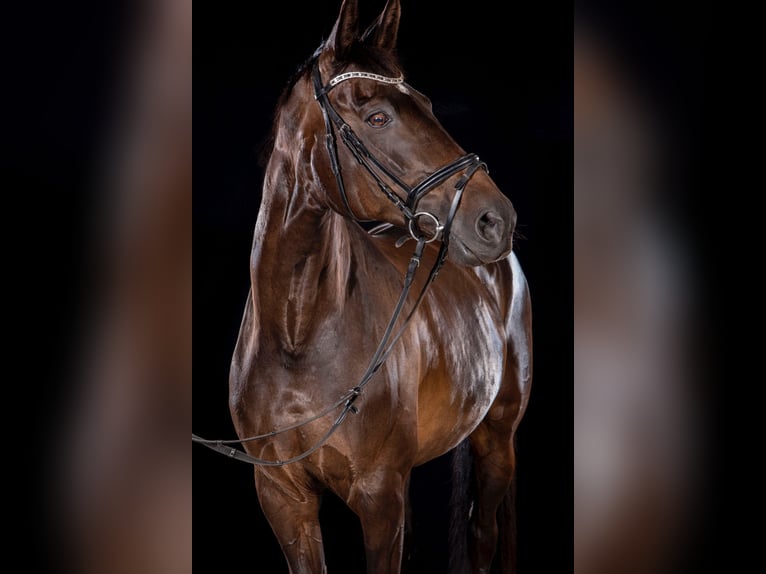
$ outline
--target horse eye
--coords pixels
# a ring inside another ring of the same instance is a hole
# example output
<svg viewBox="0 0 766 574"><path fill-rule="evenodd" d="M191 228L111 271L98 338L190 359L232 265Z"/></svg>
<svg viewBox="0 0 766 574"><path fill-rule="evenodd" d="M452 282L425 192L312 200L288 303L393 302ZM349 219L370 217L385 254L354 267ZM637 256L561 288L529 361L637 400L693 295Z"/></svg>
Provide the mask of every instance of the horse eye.
<svg viewBox="0 0 766 574"><path fill-rule="evenodd" d="M388 124L392 119L384 112L375 112L366 119L367 123L373 127L379 128L384 126Z"/></svg>

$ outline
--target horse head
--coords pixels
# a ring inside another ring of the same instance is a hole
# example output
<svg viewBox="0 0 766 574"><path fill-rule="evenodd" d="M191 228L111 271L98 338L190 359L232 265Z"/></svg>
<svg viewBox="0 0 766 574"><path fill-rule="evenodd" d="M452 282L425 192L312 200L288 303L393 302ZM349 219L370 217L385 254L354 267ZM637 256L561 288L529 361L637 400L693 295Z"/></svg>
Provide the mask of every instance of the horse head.
<svg viewBox="0 0 766 574"><path fill-rule="evenodd" d="M483 265L503 258L511 252L516 215L513 207L489 176L483 163L473 154L466 154L435 117L430 100L405 82L396 53L397 37L401 10L399 0L389 0L379 17L364 32L360 30L357 0L344 0L337 20L330 34L311 61L311 69L293 91L293 122L290 133L300 139L302 150L311 149L309 161L314 179L320 182L314 193L316 202L345 216L360 220L371 220L409 229L413 235L449 241L449 257L456 263L468 266Z"/></svg>

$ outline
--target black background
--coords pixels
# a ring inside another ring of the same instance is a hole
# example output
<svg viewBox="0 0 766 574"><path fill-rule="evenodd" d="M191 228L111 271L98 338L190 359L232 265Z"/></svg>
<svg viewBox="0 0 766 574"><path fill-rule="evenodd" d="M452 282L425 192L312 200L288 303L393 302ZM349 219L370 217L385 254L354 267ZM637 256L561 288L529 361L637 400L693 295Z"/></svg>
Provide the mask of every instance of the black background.
<svg viewBox="0 0 766 574"><path fill-rule="evenodd" d="M0 168L3 194L4 326L8 369L23 369L21 376L7 376L4 386L6 436L25 439L6 442L8 491L24 502L17 517L7 517L29 570L61 571L61 564L47 555L48 482L59 480L45 467L59 447L57 418L73 388L69 373L84 316L97 294L89 286L90 254L101 245L101 233L92 230L105 193L93 181L114 109L121 107L126 43L133 42L138 2L6 3L0 19L3 75ZM519 563L525 572L565 571L571 563L571 355L572 5L564 2L502 3L475 1L452 9L446 2L405 0L400 45L409 81L434 99L439 117L464 148L487 159L494 179L516 204L524 239L515 248L530 280L535 314L535 382L529 411L519 431ZM742 168L758 169L758 109L752 72L762 68L757 47L761 31L742 29L761 22L751 13L702 2L685 3L577 1L625 53L655 94L666 99L676 127L697 129L689 138L684 192L676 201L707 281L700 281L711 335L702 361L715 411L705 423L722 432L731 418L760 421L741 414L743 393L755 387L746 357L760 357L760 339L726 326L730 317L752 319L749 296L761 283L753 279L760 257L749 258L748 245L759 246L761 211L750 207L761 176L740 182ZM252 226L257 214L261 173L255 158L283 83L329 31L341 0L296 2L196 3L194 29L195 104L194 219L194 430L202 435L233 437L227 410L226 377L246 290ZM283 572L282 557L257 505L250 469L194 446L194 565L200 573L241 567L249 572ZM445 464L416 469L414 499L421 552L417 572L440 572L444 554L443 496L446 489ZM359 536L352 516L328 499L323 515L331 572L360 571ZM716 467L734 486L715 489L708 503L714 510L752 508L752 501L733 505L727 496L743 489L742 476L755 478L748 451L743 461ZM699 564L725 563L727 570L744 553L740 515L719 523L737 538L735 552L722 552L719 531L699 546ZM368 20L380 8L381 0L362 3ZM721 439L710 446L717 454L732 447ZM740 300L749 306L739 315L730 306ZM727 385L716 386L719 360ZM717 358L732 346L732 362Z"/></svg>
<svg viewBox="0 0 766 574"><path fill-rule="evenodd" d="M408 81L432 99L437 116L464 149L478 153L488 164L493 179L515 204L521 236L514 247L529 280L533 302L535 370L531 402L518 434L518 507L519 568L525 572L559 572L571 568L572 520L572 298L572 5L564 2L517 3L473 2L457 11L447 10L443 1L404 1L398 48ZM227 374L248 287L249 252L259 204L262 169L258 162L260 148L269 131L276 99L290 76L329 33L341 2L328 1L239 6L208 4L195 6L194 69L194 433L213 438L234 438L227 405ZM287 572L281 552L258 506L250 467L194 446L194 566L198 573L244 568L251 572ZM410 572L444 572L446 567L449 460L444 457L414 470L412 488L414 543ZM364 571L359 521L340 502L326 495L321 514L329 572ZM361 2L364 26L382 9L382 2Z"/></svg>

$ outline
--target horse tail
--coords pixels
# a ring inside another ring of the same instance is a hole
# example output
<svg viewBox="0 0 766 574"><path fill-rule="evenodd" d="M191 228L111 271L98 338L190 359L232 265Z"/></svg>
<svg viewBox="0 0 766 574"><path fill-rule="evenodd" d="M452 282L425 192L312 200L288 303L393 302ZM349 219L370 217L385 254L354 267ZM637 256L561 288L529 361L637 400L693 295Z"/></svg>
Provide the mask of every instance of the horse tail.
<svg viewBox="0 0 766 574"><path fill-rule="evenodd" d="M449 574L466 574L470 572L470 558L468 554L468 529L475 491L473 484L473 462L468 439L464 439L452 452L452 466L450 508L449 543Z"/></svg>

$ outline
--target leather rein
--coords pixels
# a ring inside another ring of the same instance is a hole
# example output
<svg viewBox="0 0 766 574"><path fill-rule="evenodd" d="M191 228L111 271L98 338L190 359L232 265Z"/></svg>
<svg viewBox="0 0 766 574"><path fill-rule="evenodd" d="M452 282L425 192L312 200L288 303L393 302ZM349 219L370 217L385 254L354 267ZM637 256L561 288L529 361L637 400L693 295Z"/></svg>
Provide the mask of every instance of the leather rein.
<svg viewBox="0 0 766 574"><path fill-rule="evenodd" d="M488 169L476 154L468 154L460 157L433 172L413 187L409 186L373 154L334 108L328 97L329 92L340 83L352 79L366 79L393 85L407 94L402 76L394 78L366 72L346 72L333 77L326 85L322 84L318 62L314 61L312 76L315 98L322 110L326 133L326 146L331 165L344 206L353 220L359 223L371 221L359 219L351 208L341 171L336 142L336 130L343 142L359 163L372 177L382 192L401 212L407 222L410 235L417 243L404 278L403 287L385 331L358 384L347 392L334 403L307 419L269 432L241 439L225 440L209 440L192 434L192 440L231 458L259 466L281 466L302 460L321 448L339 428L349 413L357 413L356 401L384 363L403 334L447 257L451 227L462 200L463 193L468 182L479 169ZM231 446L270 438L304 426L328 415L341 409L331 426L312 447L286 460L271 460L258 458ZM423 197L451 177L462 172L462 176L455 185L455 193L446 219L443 224L431 213L417 210L418 204ZM440 237L441 243L437 257L412 307L399 328L395 330L419 268L426 244ZM422 233L417 224L421 217L429 218L435 226L432 234ZM384 224L368 232L374 235L394 226L390 224ZM404 199L394 192L386 179L404 192ZM403 244L401 238L396 246Z"/></svg>

